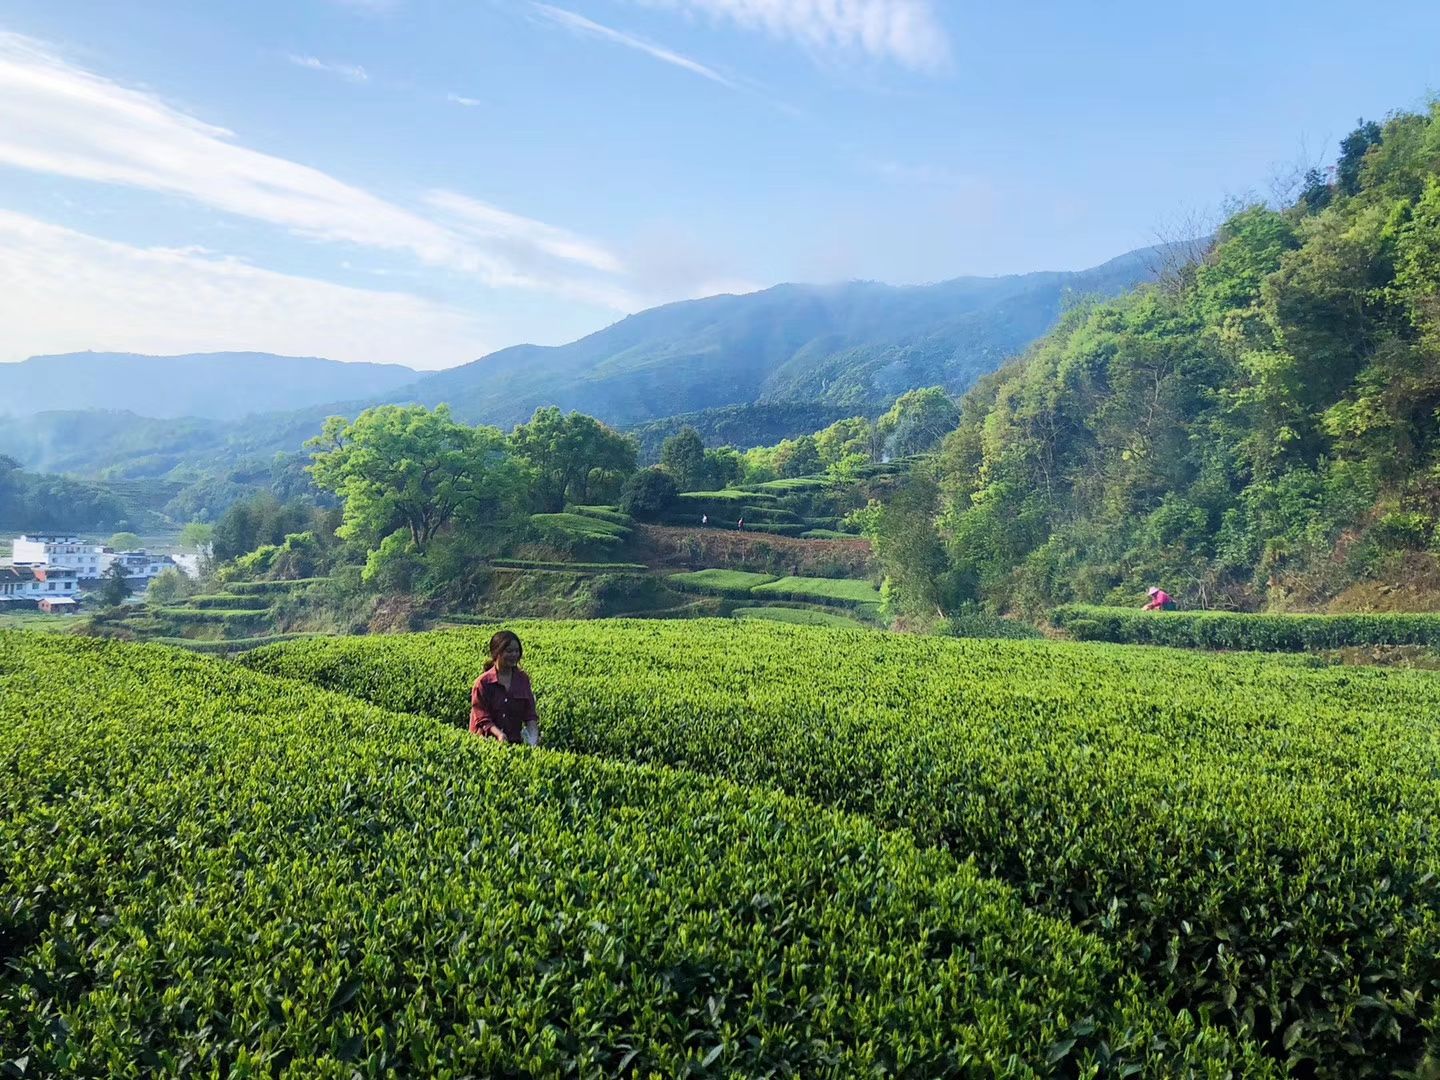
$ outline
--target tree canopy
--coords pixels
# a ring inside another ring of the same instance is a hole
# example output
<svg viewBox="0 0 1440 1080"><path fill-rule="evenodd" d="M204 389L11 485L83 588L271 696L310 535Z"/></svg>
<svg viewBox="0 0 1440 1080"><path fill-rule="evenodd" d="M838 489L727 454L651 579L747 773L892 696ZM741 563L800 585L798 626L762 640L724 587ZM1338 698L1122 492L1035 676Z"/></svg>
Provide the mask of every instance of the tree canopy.
<svg viewBox="0 0 1440 1080"><path fill-rule="evenodd" d="M520 479L508 452L505 436L496 429L454 423L447 407L386 406L365 410L353 422L339 416L327 419L321 434L310 443L315 449L311 471L316 484L344 499L342 524L337 534L375 551L390 538L403 538L415 552L423 554L442 529L455 522L471 523L486 511L515 496Z"/></svg>

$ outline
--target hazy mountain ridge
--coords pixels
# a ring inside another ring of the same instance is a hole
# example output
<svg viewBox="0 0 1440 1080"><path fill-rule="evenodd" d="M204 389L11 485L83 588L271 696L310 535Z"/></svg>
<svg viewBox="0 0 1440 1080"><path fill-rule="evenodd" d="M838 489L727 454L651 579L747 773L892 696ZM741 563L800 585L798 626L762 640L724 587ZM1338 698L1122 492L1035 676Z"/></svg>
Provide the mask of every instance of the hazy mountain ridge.
<svg viewBox="0 0 1440 1080"><path fill-rule="evenodd" d="M926 286L893 286L866 281L824 286L784 284L757 293L681 302L643 311L564 347L517 346L423 378L391 395L431 405L448 402L460 418L506 426L525 420L542 404L578 409L617 425L637 424L677 414L751 403L803 402L875 412L905 390L924 385L942 385L958 394L1053 326L1068 299L1081 296L1111 297L1152 278L1165 253L1163 247L1137 250L1085 271L1036 273L993 278L964 277Z"/></svg>
<svg viewBox="0 0 1440 1080"><path fill-rule="evenodd" d="M0 416L25 416L53 410L120 410L160 419L191 417L230 420L245 416L383 395L416 379L417 371L399 364L348 363L313 357L294 357L254 352L229 352L158 356L129 353L86 352L32 357L21 362L0 364Z"/></svg>
<svg viewBox="0 0 1440 1080"><path fill-rule="evenodd" d="M752 294L719 296L646 310L565 346L513 345L469 364L419 377L410 368L242 353L161 357L92 353L42 357L0 367L0 450L34 470L129 478L194 477L300 450L328 414L356 415L367 406L390 402L448 403L460 420L511 427L545 404L579 410L651 439L683 422L700 423L711 441L756 444L810 431L839 415L878 414L901 392L935 384L960 393L1051 328L1070 297L1115 295L1150 277L1165 255L1161 249L1142 249L1083 272L1044 272L995 278L961 278L923 287L861 282L821 286L786 284Z"/></svg>

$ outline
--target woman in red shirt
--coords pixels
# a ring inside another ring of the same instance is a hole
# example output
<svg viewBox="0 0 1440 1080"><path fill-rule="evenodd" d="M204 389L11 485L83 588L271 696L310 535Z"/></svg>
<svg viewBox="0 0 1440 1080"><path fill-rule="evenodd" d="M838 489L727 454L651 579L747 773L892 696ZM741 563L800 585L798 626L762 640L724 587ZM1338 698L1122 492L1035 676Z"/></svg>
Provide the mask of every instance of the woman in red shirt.
<svg viewBox="0 0 1440 1080"><path fill-rule="evenodd" d="M517 635L507 629L495 633L490 642L491 661L472 687L471 732L506 743L524 742L533 746L539 743L538 716L529 678L517 665L523 655L523 647Z"/></svg>

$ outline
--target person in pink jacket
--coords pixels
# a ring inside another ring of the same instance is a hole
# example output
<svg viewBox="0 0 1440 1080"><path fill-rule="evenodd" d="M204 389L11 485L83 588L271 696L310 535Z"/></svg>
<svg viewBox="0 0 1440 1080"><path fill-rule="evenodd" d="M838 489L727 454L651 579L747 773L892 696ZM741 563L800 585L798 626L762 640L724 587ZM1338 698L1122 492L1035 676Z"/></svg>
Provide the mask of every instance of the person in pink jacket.
<svg viewBox="0 0 1440 1080"><path fill-rule="evenodd" d="M1152 586L1148 590L1149 600L1141 609L1146 611L1159 610L1171 610L1175 609L1175 603L1168 593L1157 587Z"/></svg>
<svg viewBox="0 0 1440 1080"><path fill-rule="evenodd" d="M525 743L533 746L539 743L538 715L529 677L518 665L524 651L519 637L507 629L494 634L490 644L491 661L472 686L471 732L504 743Z"/></svg>

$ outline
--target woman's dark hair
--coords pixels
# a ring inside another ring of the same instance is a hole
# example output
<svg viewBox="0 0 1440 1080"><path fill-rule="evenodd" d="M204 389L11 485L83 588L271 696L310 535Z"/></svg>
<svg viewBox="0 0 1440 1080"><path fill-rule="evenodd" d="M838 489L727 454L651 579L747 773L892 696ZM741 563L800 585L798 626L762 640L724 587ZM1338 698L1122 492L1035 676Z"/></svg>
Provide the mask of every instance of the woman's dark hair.
<svg viewBox="0 0 1440 1080"><path fill-rule="evenodd" d="M507 630L501 630L494 634L489 642L490 659L485 668L487 670L496 666L499 657L509 644L513 642L523 658L523 645L520 639L514 632Z"/></svg>

